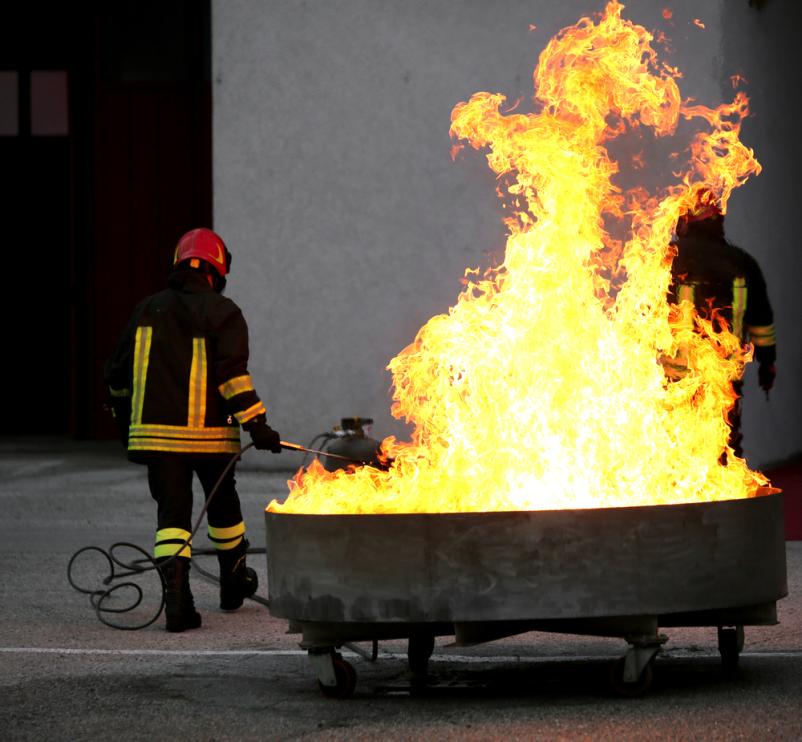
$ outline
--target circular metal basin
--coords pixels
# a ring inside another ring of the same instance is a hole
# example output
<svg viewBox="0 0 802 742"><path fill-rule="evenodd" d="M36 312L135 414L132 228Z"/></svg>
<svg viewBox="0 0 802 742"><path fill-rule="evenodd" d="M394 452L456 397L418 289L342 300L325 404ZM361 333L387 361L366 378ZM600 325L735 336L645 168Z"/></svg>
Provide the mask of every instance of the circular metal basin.
<svg viewBox="0 0 802 742"><path fill-rule="evenodd" d="M777 493L739 500L645 507L513 512L370 515L302 515L266 513L270 613L299 622L382 624L515 621L632 616L667 616L772 603L787 594L782 495Z"/></svg>

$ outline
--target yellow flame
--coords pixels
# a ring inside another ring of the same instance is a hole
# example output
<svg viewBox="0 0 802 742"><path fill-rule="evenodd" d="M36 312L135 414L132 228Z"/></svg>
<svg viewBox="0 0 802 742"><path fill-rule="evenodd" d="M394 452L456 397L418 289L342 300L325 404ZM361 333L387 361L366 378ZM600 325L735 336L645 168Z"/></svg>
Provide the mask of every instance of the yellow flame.
<svg viewBox="0 0 802 742"><path fill-rule="evenodd" d="M332 514L566 509L674 503L752 497L767 480L729 452L726 415L734 400L731 382L740 376L750 355L721 323L697 316L691 305L671 306L666 300L673 249L670 244L678 218L705 191L711 191L725 209L731 191L761 169L752 152L739 141L740 122L748 111L746 97L740 92L732 103L713 108L681 102L676 70L658 61L649 31L620 17L624 6L613 0L596 22L585 17L550 40L534 72L534 113L503 113L504 95L481 92L453 108L451 130L454 138L484 151L503 188L509 233L503 265L481 275L468 271L466 287L448 313L433 317L389 364L394 386L392 414L413 424L411 442L383 441L383 452L393 460L387 472L367 467L329 473L317 463L294 476L286 503L271 502L270 511ZM613 182L620 169L605 144L642 126L658 137L674 135L681 117L698 120L702 128L689 143L690 156L673 183L652 194L640 187L624 190ZM622 240L611 237L610 223L627 225Z"/></svg>

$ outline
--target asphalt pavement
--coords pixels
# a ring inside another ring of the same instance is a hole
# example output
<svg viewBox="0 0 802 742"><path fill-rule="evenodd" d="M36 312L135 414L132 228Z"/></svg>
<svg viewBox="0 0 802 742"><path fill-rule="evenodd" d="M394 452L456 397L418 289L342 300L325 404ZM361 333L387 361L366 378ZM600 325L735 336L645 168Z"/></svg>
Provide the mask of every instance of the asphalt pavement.
<svg viewBox="0 0 802 742"><path fill-rule="evenodd" d="M323 698L306 654L283 620L272 618L264 605L249 600L238 612L227 614L217 608L216 584L193 569L193 591L204 622L201 629L173 635L163 631L163 618L141 630L119 630L100 623L87 596L76 591L67 580L67 562L81 547L127 542L151 550L156 510L147 490L143 468L127 463L116 444L34 439L0 439L0 668L0 725L3 740L96 739L144 740L357 739L802 739L802 541L787 542L788 596L778 603L778 626L748 628L737 674L725 673L718 656L716 628L665 629L670 638L654 665L654 683L645 697L619 698L607 682L610 663L627 649L621 640L533 632L467 649L447 646L452 638L438 639L424 686L412 681L402 642L381 642L375 663L345 648L344 654L357 670L356 693L347 701ZM238 484L252 549L264 547L264 507L273 497L283 498L290 473L260 469L261 453L250 451L239 469ZM142 602L134 611L106 618L130 626L149 621L159 606L158 584L141 578ZM82 587L97 585L108 571L102 553L91 550L76 558L74 575ZM203 526L194 540L197 567L217 572L214 557L198 553L209 546ZM260 595L267 596L265 555L257 553L248 558L261 580ZM125 561L137 552L121 545L116 553ZM196 513L202 503L198 487Z"/></svg>

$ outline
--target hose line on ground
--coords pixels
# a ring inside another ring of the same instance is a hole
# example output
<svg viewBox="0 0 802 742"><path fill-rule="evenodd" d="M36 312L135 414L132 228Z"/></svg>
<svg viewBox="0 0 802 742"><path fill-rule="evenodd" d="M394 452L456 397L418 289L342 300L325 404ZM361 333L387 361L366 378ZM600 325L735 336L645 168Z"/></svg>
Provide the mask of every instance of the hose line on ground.
<svg viewBox="0 0 802 742"><path fill-rule="evenodd" d="M111 545L108 550L95 546L86 546L75 552L70 559L67 568L67 577L70 584L76 591L88 595L99 621L112 628L123 630L139 630L151 625L160 617L165 605L165 588L159 568L154 559L138 545L127 542L118 542ZM133 610L139 606L143 598L143 592L138 584L129 580L122 582L117 581L143 574L149 571L156 571L161 589L161 601L155 614L148 620L142 623L127 625L116 623L107 618L106 614L123 614ZM103 588L88 588L79 585L74 578L73 571L78 557L89 552L97 552L106 560L108 567L108 574L102 581ZM242 454L253 446L252 442L233 455L210 492L198 517L190 535L178 549L173 557L162 562L162 566L173 560L191 541L199 529L211 501L216 494L223 480ZM112 596L126 589L133 591L130 601L122 607L114 607L107 604ZM137 552L142 557L126 562L115 553L124 548ZM196 562L195 567L204 576L214 581L219 581L213 574L199 567ZM254 594L250 599L268 607L270 602ZM217 552L213 549L196 550L195 554L213 554ZM253 549L247 553L264 553L264 549ZM124 570L116 573L116 568Z"/></svg>

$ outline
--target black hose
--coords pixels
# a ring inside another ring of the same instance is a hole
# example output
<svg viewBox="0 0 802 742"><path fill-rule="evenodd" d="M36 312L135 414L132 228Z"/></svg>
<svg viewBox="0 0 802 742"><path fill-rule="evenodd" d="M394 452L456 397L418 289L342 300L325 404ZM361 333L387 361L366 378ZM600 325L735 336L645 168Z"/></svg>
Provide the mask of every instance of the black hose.
<svg viewBox="0 0 802 742"><path fill-rule="evenodd" d="M138 545L126 542L118 542L111 545L107 551L97 546L86 546L75 552L70 559L67 568L67 576L69 583L76 591L88 595L97 617L102 623L110 627L122 630L137 630L145 628L155 622L160 616L165 604L165 588L159 568L173 560L187 546L198 531L212 499L216 494L225 477L244 452L253 447L253 443L245 446L232 457L218 479L207 498L190 535L176 551L175 555L157 565L154 559ZM155 614L147 622L131 625L125 625L113 622L106 618L104 614L120 614L132 611L142 602L143 594L139 585L130 581L112 585L113 581L143 574L149 571L157 571L161 588L161 602ZM102 581L102 585L109 587L95 589L79 586L73 576L74 565L79 556L90 551L100 553L108 562L108 574ZM113 595L126 588L134 591L131 603L121 608L114 608L103 605ZM128 562L119 559L114 552L122 548L131 549L141 554L141 558ZM196 562L195 567L204 576L217 581L215 576L199 567ZM251 596L251 599L268 607L270 602L258 596ZM196 550L195 554L211 554L217 552L212 549L207 550ZM247 553L263 553L264 549L253 549ZM115 566L122 568L123 572L115 572Z"/></svg>

